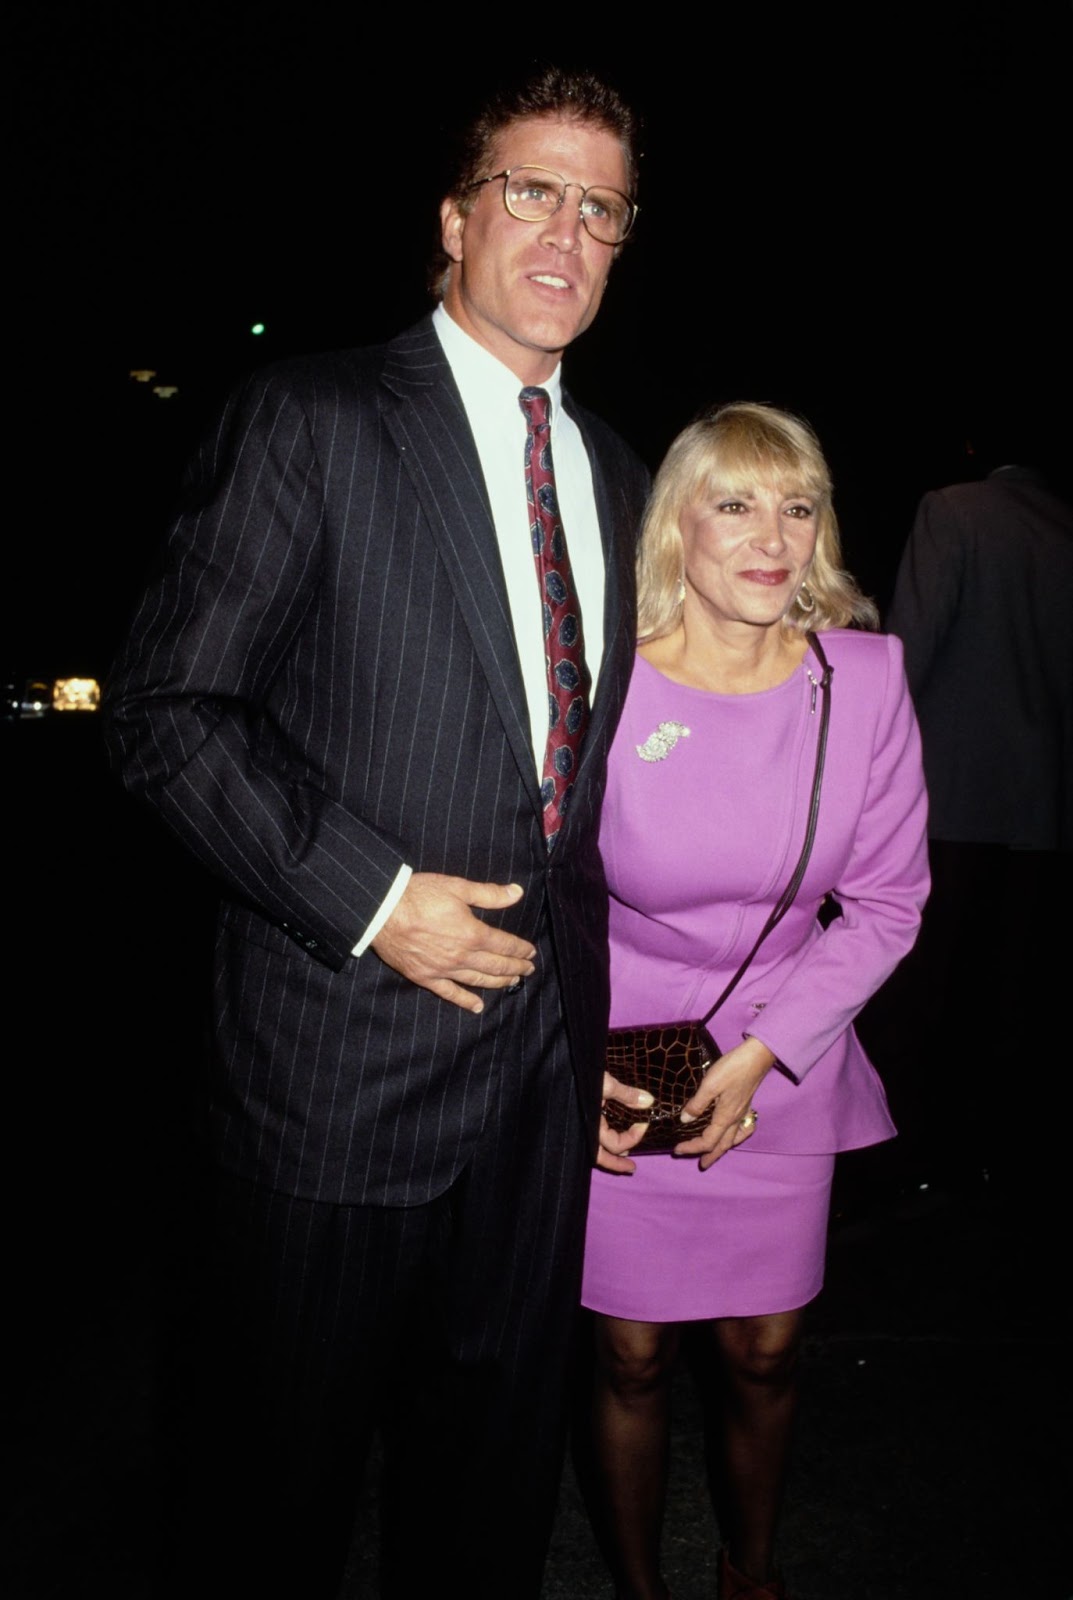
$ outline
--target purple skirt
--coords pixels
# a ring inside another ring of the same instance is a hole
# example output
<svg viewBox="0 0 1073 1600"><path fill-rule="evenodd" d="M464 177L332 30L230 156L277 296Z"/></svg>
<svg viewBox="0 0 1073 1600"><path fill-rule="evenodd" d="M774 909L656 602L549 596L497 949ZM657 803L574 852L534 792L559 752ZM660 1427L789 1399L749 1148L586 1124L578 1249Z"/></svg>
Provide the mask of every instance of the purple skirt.
<svg viewBox="0 0 1073 1600"><path fill-rule="evenodd" d="M696 1160L663 1155L637 1157L633 1176L594 1172L587 1228L582 1303L596 1312L636 1321L668 1322L769 1314L796 1309L811 1300L822 1286L834 1155L753 1154L738 1146L702 1173Z"/></svg>

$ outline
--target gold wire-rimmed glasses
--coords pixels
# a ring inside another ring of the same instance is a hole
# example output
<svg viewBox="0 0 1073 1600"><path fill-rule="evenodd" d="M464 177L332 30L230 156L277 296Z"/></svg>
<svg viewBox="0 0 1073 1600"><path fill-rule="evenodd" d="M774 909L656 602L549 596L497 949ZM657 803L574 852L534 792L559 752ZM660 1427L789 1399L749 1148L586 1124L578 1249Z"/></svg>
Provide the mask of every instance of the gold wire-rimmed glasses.
<svg viewBox="0 0 1073 1600"><path fill-rule="evenodd" d="M576 183L569 183L558 173L538 166L522 166L492 174L469 185L471 189L503 179L503 198L507 211L519 221L537 223L547 221L563 206L568 189L579 189L578 212L584 227L591 237L606 245L616 246L624 242L632 228L639 208L631 198L618 190L600 185L586 187Z"/></svg>

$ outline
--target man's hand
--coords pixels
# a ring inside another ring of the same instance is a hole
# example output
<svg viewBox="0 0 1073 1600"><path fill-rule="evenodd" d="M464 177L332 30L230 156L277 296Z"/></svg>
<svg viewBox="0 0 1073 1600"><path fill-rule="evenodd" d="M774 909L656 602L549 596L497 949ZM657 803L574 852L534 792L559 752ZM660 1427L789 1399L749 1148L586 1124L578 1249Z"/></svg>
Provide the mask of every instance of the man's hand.
<svg viewBox="0 0 1073 1600"><path fill-rule="evenodd" d="M481 988L508 988L534 972L535 948L527 941L484 923L470 908L500 910L515 904L525 892L518 884L499 885L432 873L413 873L399 902L370 946L383 961L411 981L463 1009L480 1014L484 1001L466 984Z"/></svg>
<svg viewBox="0 0 1073 1600"><path fill-rule="evenodd" d="M599 1167L609 1171L628 1174L635 1170L635 1162L627 1158L627 1152L637 1145L648 1128L647 1122L636 1123L623 1133L613 1130L603 1115L601 1119L597 1163ZM646 1091L622 1084L609 1073L605 1072L603 1082L603 1100L614 1099L627 1106L645 1110L653 1104L653 1097Z"/></svg>

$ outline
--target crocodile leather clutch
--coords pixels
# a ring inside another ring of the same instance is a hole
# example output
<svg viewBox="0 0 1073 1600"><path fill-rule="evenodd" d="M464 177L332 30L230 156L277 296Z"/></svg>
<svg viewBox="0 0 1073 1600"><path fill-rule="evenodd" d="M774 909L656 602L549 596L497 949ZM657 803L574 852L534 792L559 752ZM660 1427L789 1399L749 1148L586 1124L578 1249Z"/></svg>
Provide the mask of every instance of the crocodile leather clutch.
<svg viewBox="0 0 1073 1600"><path fill-rule="evenodd" d="M605 1068L619 1083L646 1090L653 1095L654 1103L648 1111L632 1109L611 1098L604 1102L604 1112L610 1128L623 1133L636 1123L648 1121L649 1128L630 1156L671 1152L677 1144L703 1131L710 1123L715 1107L714 1103L696 1121L684 1126L678 1118L682 1108L694 1093L707 1069L722 1054L707 1028L697 1020L642 1027L622 1027L609 1030Z"/></svg>

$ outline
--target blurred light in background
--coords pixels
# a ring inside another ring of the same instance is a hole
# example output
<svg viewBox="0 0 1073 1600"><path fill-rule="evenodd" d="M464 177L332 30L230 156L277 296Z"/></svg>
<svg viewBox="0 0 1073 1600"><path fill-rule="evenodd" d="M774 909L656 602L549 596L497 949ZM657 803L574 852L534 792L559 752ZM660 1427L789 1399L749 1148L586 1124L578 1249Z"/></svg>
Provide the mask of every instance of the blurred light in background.
<svg viewBox="0 0 1073 1600"><path fill-rule="evenodd" d="M52 691L52 709L56 711L95 711L99 709L100 701L100 689L98 681L94 678L81 678L69 677L55 680Z"/></svg>

